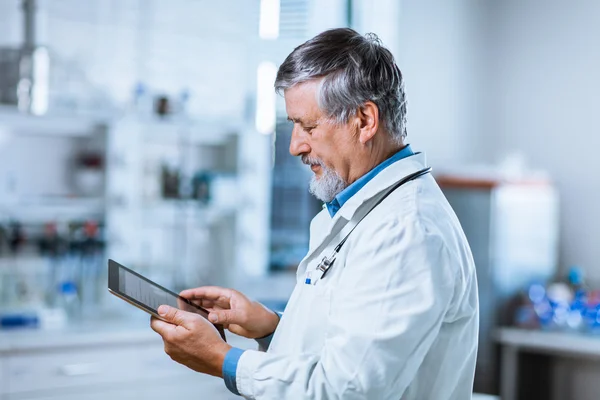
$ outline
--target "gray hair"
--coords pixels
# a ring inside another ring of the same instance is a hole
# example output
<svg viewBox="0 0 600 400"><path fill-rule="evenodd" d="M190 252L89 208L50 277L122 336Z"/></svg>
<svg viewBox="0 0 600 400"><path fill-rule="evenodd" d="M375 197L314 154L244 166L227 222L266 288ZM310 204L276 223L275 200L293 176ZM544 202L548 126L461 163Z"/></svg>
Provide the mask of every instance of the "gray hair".
<svg viewBox="0 0 600 400"><path fill-rule="evenodd" d="M322 78L317 99L320 108L336 123L346 123L367 101L371 101L378 107L380 121L395 141L400 144L406 136L406 96L401 72L397 66L390 51L384 47L378 37L372 33L363 36L350 28L339 28L325 31L294 49L279 68L275 83L275 89L280 94L290 87L310 80Z"/></svg>

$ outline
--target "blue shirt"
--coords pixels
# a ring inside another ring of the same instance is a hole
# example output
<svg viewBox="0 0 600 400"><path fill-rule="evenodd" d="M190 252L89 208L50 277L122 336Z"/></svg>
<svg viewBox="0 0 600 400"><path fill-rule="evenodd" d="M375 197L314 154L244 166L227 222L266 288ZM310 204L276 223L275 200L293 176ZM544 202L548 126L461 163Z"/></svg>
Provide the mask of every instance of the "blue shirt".
<svg viewBox="0 0 600 400"><path fill-rule="evenodd" d="M340 192L332 201L326 204L329 213L332 219L342 206L355 194L361 189L371 180L383 170L390 165L406 157L414 155L410 145L407 145L391 157L381 163Z"/></svg>
<svg viewBox="0 0 600 400"><path fill-rule="evenodd" d="M356 193L385 168L398 161L414 154L410 146L411 145L407 145L391 157L384 161L380 164L354 182L337 195L332 201L326 204L329 214L333 218L339 209ZM225 384L230 391L236 395L240 395L236 383L236 371L239 360L244 350L237 348L233 348L225 355L222 371ZM256 339L261 349L266 351L274 334L262 338ZM277 314L281 317L281 313Z"/></svg>

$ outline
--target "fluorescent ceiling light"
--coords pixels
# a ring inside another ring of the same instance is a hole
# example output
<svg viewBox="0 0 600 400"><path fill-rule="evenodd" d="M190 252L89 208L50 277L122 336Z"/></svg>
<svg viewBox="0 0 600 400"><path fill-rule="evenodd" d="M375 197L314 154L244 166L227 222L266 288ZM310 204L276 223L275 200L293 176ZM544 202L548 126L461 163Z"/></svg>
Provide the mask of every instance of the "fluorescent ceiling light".
<svg viewBox="0 0 600 400"><path fill-rule="evenodd" d="M259 64L257 71L257 81L256 114L255 118L256 130L260 133L268 135L274 133L276 121L276 94L273 86L277 72L277 68L275 64L271 62L266 61Z"/></svg>
<svg viewBox="0 0 600 400"><path fill-rule="evenodd" d="M45 115L48 109L49 85L49 55L48 50L44 47L38 47L33 54L33 64L34 68L33 73L33 86L31 96L32 100L31 111L34 115Z"/></svg>
<svg viewBox="0 0 600 400"><path fill-rule="evenodd" d="M259 31L259 37L262 39L277 39L279 35L280 9L280 0L261 0L260 8Z"/></svg>

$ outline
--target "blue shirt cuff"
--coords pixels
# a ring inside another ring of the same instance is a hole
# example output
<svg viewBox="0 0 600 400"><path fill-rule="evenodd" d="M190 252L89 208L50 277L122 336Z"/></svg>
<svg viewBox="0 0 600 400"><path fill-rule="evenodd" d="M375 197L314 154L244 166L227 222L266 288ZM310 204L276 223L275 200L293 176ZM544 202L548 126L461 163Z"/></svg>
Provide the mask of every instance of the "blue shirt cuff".
<svg viewBox="0 0 600 400"><path fill-rule="evenodd" d="M226 355L224 361L222 369L223 377L226 387L233 393L237 395L241 395L240 394L237 388L236 380L236 376L237 366L240 358L244 351L244 350L234 347L229 350Z"/></svg>

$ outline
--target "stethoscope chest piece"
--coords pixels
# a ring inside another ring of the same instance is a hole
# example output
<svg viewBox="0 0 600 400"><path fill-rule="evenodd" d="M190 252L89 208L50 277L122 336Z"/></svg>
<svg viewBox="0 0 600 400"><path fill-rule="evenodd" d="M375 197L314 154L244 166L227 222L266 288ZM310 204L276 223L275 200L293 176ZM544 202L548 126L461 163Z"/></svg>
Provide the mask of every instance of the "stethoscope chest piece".
<svg viewBox="0 0 600 400"><path fill-rule="evenodd" d="M335 260L336 252L331 258L325 256L321 261L315 270L307 272L305 280L305 284L316 285L317 282L324 277L327 272L332 266Z"/></svg>

